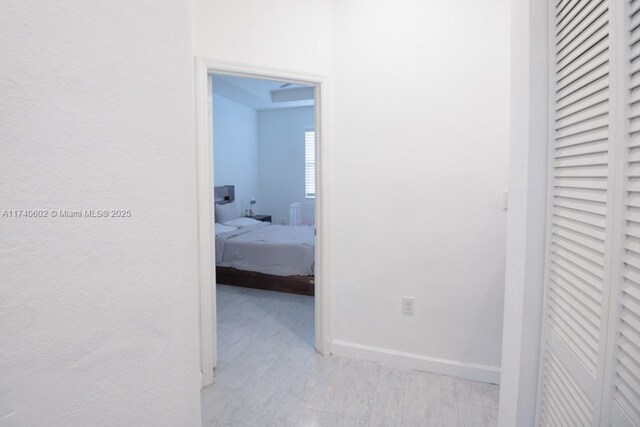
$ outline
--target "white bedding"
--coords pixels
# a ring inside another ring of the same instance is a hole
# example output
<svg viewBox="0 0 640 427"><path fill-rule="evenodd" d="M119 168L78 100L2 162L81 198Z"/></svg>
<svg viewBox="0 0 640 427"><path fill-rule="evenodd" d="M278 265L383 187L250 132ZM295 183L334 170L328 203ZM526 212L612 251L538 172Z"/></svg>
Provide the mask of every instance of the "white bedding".
<svg viewBox="0 0 640 427"><path fill-rule="evenodd" d="M234 231L238 229L238 227L225 225L223 224L215 223L215 235L218 236L218 235Z"/></svg>
<svg viewBox="0 0 640 427"><path fill-rule="evenodd" d="M216 236L216 266L230 267L242 270L282 276L289 276L298 275L309 276L314 274L315 246L314 228L310 226L294 226L274 225L264 222L246 227Z"/></svg>

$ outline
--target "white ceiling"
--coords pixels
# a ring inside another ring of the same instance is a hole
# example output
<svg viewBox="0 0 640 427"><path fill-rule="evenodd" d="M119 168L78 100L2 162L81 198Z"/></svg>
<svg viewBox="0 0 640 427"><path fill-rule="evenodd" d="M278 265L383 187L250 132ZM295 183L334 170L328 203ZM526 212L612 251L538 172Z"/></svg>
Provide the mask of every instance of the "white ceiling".
<svg viewBox="0 0 640 427"><path fill-rule="evenodd" d="M286 87L282 87L286 82L272 80L268 80L222 75L214 75L213 80L213 90L214 94L222 96L242 104L249 106L258 110L267 109L286 108L306 106L314 106L313 91L313 86L298 84L290 84ZM273 102L272 97L272 91L275 97L280 102Z"/></svg>

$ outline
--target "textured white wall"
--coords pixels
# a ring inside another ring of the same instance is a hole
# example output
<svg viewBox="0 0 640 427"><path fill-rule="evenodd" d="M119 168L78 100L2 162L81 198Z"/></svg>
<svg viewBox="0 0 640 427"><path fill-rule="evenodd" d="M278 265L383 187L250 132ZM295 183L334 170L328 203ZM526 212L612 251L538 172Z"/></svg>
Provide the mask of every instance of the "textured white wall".
<svg viewBox="0 0 640 427"><path fill-rule="evenodd" d="M249 201L252 196L258 198L258 131L257 110L247 106L214 94L213 102L214 160L214 182L215 186L230 185L235 185L235 196L239 211L242 215L249 206Z"/></svg>
<svg viewBox="0 0 640 427"><path fill-rule="evenodd" d="M263 110L258 111L258 152L259 174L259 198L257 208L258 213L271 214L274 223L289 223L289 207L293 202L313 203L312 199L305 199L305 148L304 137L305 131L314 128L314 107L298 107L285 109Z"/></svg>
<svg viewBox="0 0 640 427"><path fill-rule="evenodd" d="M509 9L507 0L412 1L394 2L386 0L314 1L283 0L278 2L194 0L194 54L212 58L329 75L329 155L325 165L329 173L330 269L333 338L339 342L334 351L423 367L453 366L453 373L497 381L500 362L503 303L506 213L503 209L503 192L507 187L509 72ZM416 314L410 318L401 315L400 297L414 295Z"/></svg>
<svg viewBox="0 0 640 427"><path fill-rule="evenodd" d="M0 198L0 209L132 209L129 219L87 219L80 218L0 219L0 425L200 425L198 314L195 214L192 67L188 2L175 0L86 2L57 0L47 1L28 0L0 3Z"/></svg>

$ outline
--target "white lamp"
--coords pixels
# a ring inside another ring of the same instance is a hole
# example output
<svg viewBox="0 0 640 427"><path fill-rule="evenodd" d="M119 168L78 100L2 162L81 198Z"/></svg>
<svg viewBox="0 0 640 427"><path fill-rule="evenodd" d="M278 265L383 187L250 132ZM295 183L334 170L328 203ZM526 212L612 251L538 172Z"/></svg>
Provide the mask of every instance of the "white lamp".
<svg viewBox="0 0 640 427"><path fill-rule="evenodd" d="M253 207L256 203L257 203L255 198L252 196L249 202L250 206L248 212L247 211L247 216L252 217L254 216Z"/></svg>

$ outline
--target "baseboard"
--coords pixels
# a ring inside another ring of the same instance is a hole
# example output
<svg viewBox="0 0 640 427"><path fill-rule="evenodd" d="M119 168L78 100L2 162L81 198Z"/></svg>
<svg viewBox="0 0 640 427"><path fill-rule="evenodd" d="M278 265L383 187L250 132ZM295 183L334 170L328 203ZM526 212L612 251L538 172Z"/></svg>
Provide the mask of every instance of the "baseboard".
<svg viewBox="0 0 640 427"><path fill-rule="evenodd" d="M498 384L500 380L500 368L496 366L486 365L432 357L382 348L358 344L334 339L332 343L332 354L366 360L396 366L466 379L482 382Z"/></svg>

